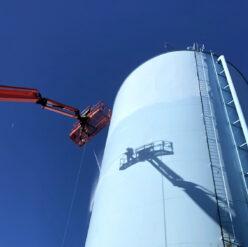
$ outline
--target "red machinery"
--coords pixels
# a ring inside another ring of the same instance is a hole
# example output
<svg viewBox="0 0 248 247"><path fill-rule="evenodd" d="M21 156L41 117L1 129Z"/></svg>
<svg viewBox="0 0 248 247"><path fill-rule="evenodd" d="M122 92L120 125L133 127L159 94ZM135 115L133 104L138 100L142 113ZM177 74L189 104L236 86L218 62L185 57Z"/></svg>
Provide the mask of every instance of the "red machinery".
<svg viewBox="0 0 248 247"><path fill-rule="evenodd" d="M80 113L77 108L71 107L47 98L43 98L39 92L35 89L24 88L18 87L12 87L0 85L0 101L26 102L36 103L41 105L45 109L59 113L79 120L75 123L69 136L78 146L82 146L90 140L102 130L106 126L110 123L111 111L109 107L104 104L105 103L100 102L93 106L88 107Z"/></svg>

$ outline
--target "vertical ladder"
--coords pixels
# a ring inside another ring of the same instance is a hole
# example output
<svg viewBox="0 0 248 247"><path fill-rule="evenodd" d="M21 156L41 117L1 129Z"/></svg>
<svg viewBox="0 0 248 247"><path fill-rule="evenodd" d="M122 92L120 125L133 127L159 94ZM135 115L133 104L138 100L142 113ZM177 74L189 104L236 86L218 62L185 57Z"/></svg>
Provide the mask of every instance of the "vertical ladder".
<svg viewBox="0 0 248 247"><path fill-rule="evenodd" d="M244 193L246 197L247 203L248 201L248 141L248 132L246 122L243 115L242 110L240 106L232 80L231 76L226 63L224 56L220 56L217 60L217 64L214 60L213 55L211 52L212 59L214 66L216 74L217 81L225 112L226 117L229 127L237 157L240 168L241 174L241 180L243 181L244 189Z"/></svg>
<svg viewBox="0 0 248 247"><path fill-rule="evenodd" d="M201 51L194 51L196 63L198 79L199 83L199 88L201 99L203 114L203 118L204 122L208 146L214 185L215 189L215 193L220 224L223 244L225 247L236 246L241 246L236 243L236 239L233 224L232 214L226 181L226 177L220 150L213 109L209 92L210 82L207 77L206 70L207 68L204 64L203 55Z"/></svg>

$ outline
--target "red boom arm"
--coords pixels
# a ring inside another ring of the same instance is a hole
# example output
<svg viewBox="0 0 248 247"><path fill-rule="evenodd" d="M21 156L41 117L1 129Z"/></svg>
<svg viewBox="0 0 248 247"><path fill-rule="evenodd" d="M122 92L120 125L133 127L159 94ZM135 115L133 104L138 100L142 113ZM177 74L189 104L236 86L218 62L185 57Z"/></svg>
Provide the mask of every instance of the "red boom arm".
<svg viewBox="0 0 248 247"><path fill-rule="evenodd" d="M24 88L20 87L12 87L0 85L0 101L4 101L23 102L29 102L34 103L41 104L43 108L61 114L74 118L78 119L80 118L79 111L77 108L71 107L55 101L46 98L42 98L41 94L39 93L37 89Z"/></svg>
<svg viewBox="0 0 248 247"><path fill-rule="evenodd" d="M16 87L12 87L0 85L0 101L26 102L36 103L41 105L45 109L74 118L79 120L73 127L71 132L69 136L78 146L82 146L85 144L101 131L102 129L110 123L111 114L111 110L104 103L100 102L95 105L87 107L85 110L80 113L78 109L73 107L68 106L50 99L43 98L39 92L35 89Z"/></svg>

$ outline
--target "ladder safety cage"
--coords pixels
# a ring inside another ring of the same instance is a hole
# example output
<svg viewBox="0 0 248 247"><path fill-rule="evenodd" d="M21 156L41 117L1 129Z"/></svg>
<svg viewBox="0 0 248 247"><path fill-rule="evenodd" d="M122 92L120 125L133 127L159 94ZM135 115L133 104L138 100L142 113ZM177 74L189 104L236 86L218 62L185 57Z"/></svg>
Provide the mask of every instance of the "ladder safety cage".
<svg viewBox="0 0 248 247"><path fill-rule="evenodd" d="M199 86L199 91L201 100L203 115L203 122L204 122L207 141L212 174L213 178L215 193L216 200L217 204L217 210L220 222L221 232L223 244L225 247L230 246L226 244L233 242L233 246L238 246L236 243L236 238L233 223L233 219L230 202L228 187L226 181L226 176L223 162L221 156L221 151L219 145L218 134L217 134L214 109L213 110L211 95L210 96L211 85L210 80L207 73L208 68L205 61L202 50L194 52L198 80ZM221 74L223 78L223 73L221 70Z"/></svg>
<svg viewBox="0 0 248 247"><path fill-rule="evenodd" d="M248 148L248 130L245 118L243 114L243 112L234 86L229 70L224 56L222 54L217 60L222 66L226 77L227 83L226 87L228 87L231 93L232 99L226 104L233 104L237 113L241 127L242 127L244 138L245 136L246 145Z"/></svg>
<svg viewBox="0 0 248 247"><path fill-rule="evenodd" d="M248 203L248 177L245 175L248 174L248 166L247 162L248 152L248 131L247 126L237 94L225 58L223 55L218 58L216 63L214 62L213 53L211 53L212 59L214 66L217 79L218 86L223 104L226 117L229 127L230 132L236 153L241 173L241 178L243 181L244 187L244 191L246 195L246 199ZM218 71L222 70L225 75L225 79L223 82L218 76ZM232 101L232 105L227 103Z"/></svg>

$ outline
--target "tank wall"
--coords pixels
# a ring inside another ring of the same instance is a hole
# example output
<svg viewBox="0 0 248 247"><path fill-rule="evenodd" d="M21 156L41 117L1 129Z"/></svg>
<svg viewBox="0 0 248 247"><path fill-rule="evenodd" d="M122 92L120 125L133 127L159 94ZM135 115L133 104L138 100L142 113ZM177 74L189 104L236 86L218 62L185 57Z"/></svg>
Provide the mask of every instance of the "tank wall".
<svg viewBox="0 0 248 247"><path fill-rule="evenodd" d="M208 246L222 246L221 235L215 193L204 124L194 52L185 51L164 54L150 60L138 68L126 79L118 93L114 106L112 118L103 160L99 182L96 190L93 210L87 239L86 247L122 247L179 246L191 247ZM169 141L173 143L174 154L157 157L157 160L145 159L130 166L126 169L120 170L120 161L127 148L136 148L160 140Z"/></svg>

